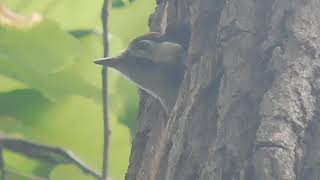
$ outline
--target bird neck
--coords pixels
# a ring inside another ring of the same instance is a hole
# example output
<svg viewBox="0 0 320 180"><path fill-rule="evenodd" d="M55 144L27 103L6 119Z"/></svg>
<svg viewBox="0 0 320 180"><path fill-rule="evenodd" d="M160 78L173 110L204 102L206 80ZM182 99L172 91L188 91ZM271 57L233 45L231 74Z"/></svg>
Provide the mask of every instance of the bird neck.
<svg viewBox="0 0 320 180"><path fill-rule="evenodd" d="M139 64L133 63L126 66L115 68L122 73L125 77L138 86L143 89L156 98L160 100L161 103L168 113L170 113L175 103L182 78L183 74L182 70L176 67L164 66L157 64Z"/></svg>

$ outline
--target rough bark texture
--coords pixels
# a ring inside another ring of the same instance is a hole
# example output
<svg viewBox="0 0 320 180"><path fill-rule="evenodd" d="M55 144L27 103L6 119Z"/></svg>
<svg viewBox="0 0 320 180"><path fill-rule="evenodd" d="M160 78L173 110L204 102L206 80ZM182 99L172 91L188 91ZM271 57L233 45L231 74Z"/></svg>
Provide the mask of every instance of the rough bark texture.
<svg viewBox="0 0 320 180"><path fill-rule="evenodd" d="M134 140L128 172L126 176L127 180L260 180L320 180L320 51L320 0L314 0L166 0L157 0L158 7L150 19L150 30L165 33L188 48L187 69L175 107L170 117L166 116L158 101L144 92L141 93L139 120L139 131Z"/></svg>

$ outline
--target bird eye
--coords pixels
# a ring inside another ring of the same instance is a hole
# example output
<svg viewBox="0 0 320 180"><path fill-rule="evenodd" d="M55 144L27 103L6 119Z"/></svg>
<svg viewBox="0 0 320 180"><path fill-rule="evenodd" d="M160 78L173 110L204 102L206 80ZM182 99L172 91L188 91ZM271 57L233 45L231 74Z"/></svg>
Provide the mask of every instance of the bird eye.
<svg viewBox="0 0 320 180"><path fill-rule="evenodd" d="M146 48L150 47L151 44L149 44L151 43L145 40L141 40L143 41L139 41L136 43L136 47L139 49L148 49Z"/></svg>

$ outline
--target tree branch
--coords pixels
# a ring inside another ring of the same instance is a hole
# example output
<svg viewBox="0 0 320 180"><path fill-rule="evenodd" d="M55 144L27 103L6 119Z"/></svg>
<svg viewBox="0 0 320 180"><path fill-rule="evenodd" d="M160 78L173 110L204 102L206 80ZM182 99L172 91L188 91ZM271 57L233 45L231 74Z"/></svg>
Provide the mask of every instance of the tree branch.
<svg viewBox="0 0 320 180"><path fill-rule="evenodd" d="M108 164L109 140L110 132L109 128L108 113L108 98L107 93L108 85L107 87L108 82L108 78L107 67L105 66L104 65L101 73L102 77L102 88L103 108L103 114L104 132L104 136L103 155L102 180L107 180L108 176ZM101 14L101 18L103 27L103 39L104 53L104 57L107 57L109 53L108 29L108 6L109 2L108 0L104 0Z"/></svg>
<svg viewBox="0 0 320 180"><path fill-rule="evenodd" d="M83 173L89 174L97 179L98 179L102 178L98 174L81 161L71 152L58 147L53 147L42 145L36 144L25 140L19 139L9 138L5 137L1 137L0 139L0 143L2 147L9 150L23 155L37 160L49 163L58 165L59 164L72 164L76 165L79 169L81 169Z"/></svg>

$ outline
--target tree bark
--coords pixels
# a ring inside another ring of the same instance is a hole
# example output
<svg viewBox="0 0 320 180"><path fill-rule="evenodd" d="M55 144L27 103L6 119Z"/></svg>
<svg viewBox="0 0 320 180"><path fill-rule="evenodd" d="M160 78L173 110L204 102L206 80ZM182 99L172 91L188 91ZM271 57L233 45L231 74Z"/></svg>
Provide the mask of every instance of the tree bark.
<svg viewBox="0 0 320 180"><path fill-rule="evenodd" d="M150 19L150 30L164 33L175 41L181 43L188 49L187 68L173 112L167 118L157 99L141 91L138 133L134 139L128 171L126 175L126 180L294 180L320 180L320 174L320 100L320 56L319 52L320 42L320 2L316 0L196 0L158 0L155 12Z"/></svg>

